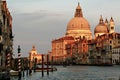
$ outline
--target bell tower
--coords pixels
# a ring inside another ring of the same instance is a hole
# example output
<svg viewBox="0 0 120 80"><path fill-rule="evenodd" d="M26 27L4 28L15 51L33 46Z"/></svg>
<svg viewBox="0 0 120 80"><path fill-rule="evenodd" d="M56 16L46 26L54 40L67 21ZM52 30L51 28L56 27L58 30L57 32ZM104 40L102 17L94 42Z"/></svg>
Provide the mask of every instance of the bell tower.
<svg viewBox="0 0 120 80"><path fill-rule="evenodd" d="M111 16L109 28L109 33L111 33L115 32L115 26L113 18Z"/></svg>

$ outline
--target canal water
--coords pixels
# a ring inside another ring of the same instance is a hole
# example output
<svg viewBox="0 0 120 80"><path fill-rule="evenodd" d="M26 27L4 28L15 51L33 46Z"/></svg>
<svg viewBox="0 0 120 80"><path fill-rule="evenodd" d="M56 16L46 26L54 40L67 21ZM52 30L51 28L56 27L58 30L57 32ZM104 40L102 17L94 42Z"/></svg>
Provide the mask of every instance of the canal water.
<svg viewBox="0 0 120 80"><path fill-rule="evenodd" d="M57 71L51 72L50 72L48 77L46 72L45 71L44 76L45 77L42 77L41 72L31 72L33 73L29 76L22 77L21 80L120 80L120 66L114 65L116 66L69 66L65 67L61 66L55 66L57 67ZM11 77L11 80L18 80L18 77Z"/></svg>

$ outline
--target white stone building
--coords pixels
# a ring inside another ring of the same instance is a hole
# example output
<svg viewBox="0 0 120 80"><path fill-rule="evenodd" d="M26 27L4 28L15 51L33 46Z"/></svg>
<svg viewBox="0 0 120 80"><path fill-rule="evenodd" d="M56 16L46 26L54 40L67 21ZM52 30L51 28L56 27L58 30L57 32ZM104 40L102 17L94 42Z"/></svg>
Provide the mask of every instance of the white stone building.
<svg viewBox="0 0 120 80"><path fill-rule="evenodd" d="M118 47L114 47L112 50L112 64L120 64L120 46L116 46Z"/></svg>

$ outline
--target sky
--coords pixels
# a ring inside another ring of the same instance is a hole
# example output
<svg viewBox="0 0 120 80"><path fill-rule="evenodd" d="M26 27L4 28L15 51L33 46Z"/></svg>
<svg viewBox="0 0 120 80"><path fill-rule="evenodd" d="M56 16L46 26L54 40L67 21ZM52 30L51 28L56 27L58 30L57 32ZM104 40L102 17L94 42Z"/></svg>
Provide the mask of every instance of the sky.
<svg viewBox="0 0 120 80"><path fill-rule="evenodd" d="M6 0L8 8L12 16L13 20L13 28L14 42L13 49L14 49L13 53L17 56L17 48L19 44L21 46L21 50L22 56L28 56L29 53L32 48L33 45L35 45L38 52L39 53L43 53L45 54L49 52L47 51L51 51L51 41L55 39L57 39L65 35L68 22L74 17L75 10L79 2L83 12L84 17L88 20L89 23L91 28L92 34L94 34L94 29L97 24L98 24L100 16L101 14L103 17L103 19L108 19L108 22L112 16L115 22L115 28L116 32L120 32L120 4L119 6L120 0Z"/></svg>

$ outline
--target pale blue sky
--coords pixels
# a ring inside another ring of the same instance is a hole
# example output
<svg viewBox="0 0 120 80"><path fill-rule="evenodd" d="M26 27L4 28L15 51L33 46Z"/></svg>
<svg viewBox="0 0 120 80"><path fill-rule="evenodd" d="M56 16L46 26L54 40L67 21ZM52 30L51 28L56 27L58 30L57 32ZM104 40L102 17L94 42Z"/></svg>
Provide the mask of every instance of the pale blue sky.
<svg viewBox="0 0 120 80"><path fill-rule="evenodd" d="M22 51L21 51L23 56L27 56L33 45L35 45L38 51L38 53L47 53L49 49L51 52L51 41L56 38L59 38L65 34L66 30L67 24L74 15L75 10L78 3L79 1L82 8L84 16L89 22L91 27L92 32L93 32L95 27L98 23L100 15L103 15L104 20L106 18L109 20L111 16L113 17L116 25L116 31L119 32L120 30L120 0L6 0L7 2L7 4L13 18L13 34L15 34L14 41L14 52L16 55L17 57L17 46L20 45Z"/></svg>

